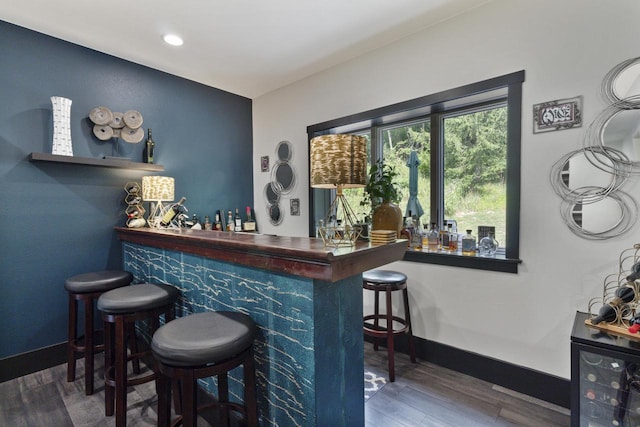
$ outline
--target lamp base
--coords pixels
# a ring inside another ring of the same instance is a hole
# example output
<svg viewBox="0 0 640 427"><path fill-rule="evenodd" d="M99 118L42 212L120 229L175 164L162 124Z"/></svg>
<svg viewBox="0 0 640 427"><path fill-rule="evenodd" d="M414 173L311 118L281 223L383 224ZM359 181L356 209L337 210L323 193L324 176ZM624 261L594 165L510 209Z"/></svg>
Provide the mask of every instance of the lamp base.
<svg viewBox="0 0 640 427"><path fill-rule="evenodd" d="M147 221L151 228L163 228L160 224L162 218L170 206L164 206L161 201L157 202L151 202L151 209Z"/></svg>
<svg viewBox="0 0 640 427"><path fill-rule="evenodd" d="M325 227L318 227L319 234L322 239L325 246L330 247L348 247L355 246L356 242L362 233L362 227L357 225L353 226L349 226L337 226L333 227L329 226Z"/></svg>
<svg viewBox="0 0 640 427"><path fill-rule="evenodd" d="M336 196L322 225L317 229L326 247L344 247L355 246L356 242L362 233L363 227L357 223L356 215L348 203L342 192L342 186L338 184ZM337 218L341 218L340 222Z"/></svg>

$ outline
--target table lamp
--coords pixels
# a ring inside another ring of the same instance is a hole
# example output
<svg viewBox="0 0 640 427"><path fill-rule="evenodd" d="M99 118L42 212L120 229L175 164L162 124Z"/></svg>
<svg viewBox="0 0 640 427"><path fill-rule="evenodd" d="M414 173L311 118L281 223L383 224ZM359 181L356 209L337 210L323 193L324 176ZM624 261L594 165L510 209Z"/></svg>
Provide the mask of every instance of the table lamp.
<svg viewBox="0 0 640 427"><path fill-rule="evenodd" d="M174 201L174 178L161 176L142 176L142 197L143 201L147 201L151 203L150 212L147 220L151 228L152 227L159 227L160 220L169 206L164 206L162 202L170 202Z"/></svg>
<svg viewBox="0 0 640 427"><path fill-rule="evenodd" d="M344 134L331 134L312 138L310 144L310 183L312 188L336 189L336 195L319 231L325 245L334 247L353 246L362 232L362 227L357 224L357 219L353 210L349 205L343 193L343 188L360 188L366 186L366 168L367 164L366 137Z"/></svg>

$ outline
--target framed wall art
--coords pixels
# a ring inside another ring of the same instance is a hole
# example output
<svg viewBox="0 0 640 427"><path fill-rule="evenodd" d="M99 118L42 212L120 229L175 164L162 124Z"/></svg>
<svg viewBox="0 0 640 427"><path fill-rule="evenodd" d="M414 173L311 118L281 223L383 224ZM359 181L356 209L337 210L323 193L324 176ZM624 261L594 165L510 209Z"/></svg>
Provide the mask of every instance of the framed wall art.
<svg viewBox="0 0 640 427"><path fill-rule="evenodd" d="M537 133L567 129L582 126L582 97L579 96L574 98L564 99L545 102L533 105L533 133Z"/></svg>

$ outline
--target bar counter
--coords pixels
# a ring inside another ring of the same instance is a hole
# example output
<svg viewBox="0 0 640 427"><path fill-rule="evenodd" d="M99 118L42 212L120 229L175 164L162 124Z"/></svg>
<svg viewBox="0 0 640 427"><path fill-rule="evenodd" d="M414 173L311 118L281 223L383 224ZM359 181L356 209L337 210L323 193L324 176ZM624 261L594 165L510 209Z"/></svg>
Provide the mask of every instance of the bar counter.
<svg viewBox="0 0 640 427"><path fill-rule="evenodd" d="M209 310L238 310L250 315L259 326L259 335L255 346L257 375L260 426L364 426L362 299L362 272L403 258L406 248L406 241L371 247L368 242L359 242L354 248L326 249L320 239L184 229L140 229L116 228L118 238L123 242L124 268L132 272L137 282L170 283L182 291L178 316ZM242 400L241 373L233 371L230 377L230 395ZM215 395L216 388L212 379L199 384Z"/></svg>

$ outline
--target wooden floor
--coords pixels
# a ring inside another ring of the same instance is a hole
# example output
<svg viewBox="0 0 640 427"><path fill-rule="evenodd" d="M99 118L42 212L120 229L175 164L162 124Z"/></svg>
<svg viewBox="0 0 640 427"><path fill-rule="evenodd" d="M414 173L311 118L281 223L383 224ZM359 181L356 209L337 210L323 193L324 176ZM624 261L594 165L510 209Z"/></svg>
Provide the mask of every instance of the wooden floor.
<svg viewBox="0 0 640 427"><path fill-rule="evenodd" d="M471 427L476 426L528 426L541 427L568 426L570 418L567 410L461 374L421 361L412 365L405 355L399 354L396 366L396 381L385 385L368 399L365 405L365 427L432 426ZM76 382L66 383L66 365L61 365L0 384L0 426L22 427L111 426L115 425L113 417L105 418L104 413L104 388L100 384L100 370L96 370L96 393L91 396L84 396L82 365L80 360ZM133 387L128 394L128 427L156 426L156 404L154 382ZM386 372L386 351L374 352L369 344L365 342L365 368L377 372ZM201 420L200 425L209 425Z"/></svg>

